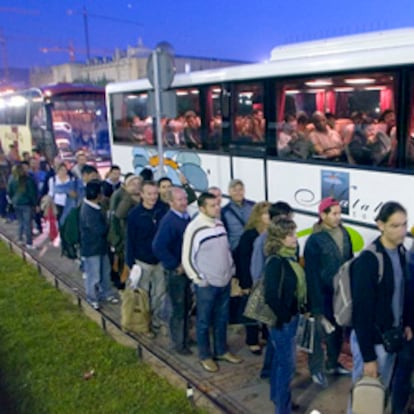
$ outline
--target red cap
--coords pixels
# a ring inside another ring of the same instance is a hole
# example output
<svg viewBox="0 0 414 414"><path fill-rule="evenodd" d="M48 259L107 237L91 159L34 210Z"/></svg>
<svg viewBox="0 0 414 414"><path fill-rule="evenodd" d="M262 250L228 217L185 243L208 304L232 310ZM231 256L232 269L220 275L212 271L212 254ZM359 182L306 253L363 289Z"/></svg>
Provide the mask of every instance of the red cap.
<svg viewBox="0 0 414 414"><path fill-rule="evenodd" d="M318 208L319 214L320 215L330 207L339 205L339 202L335 199L332 197L328 197L323 199L322 199L320 203Z"/></svg>

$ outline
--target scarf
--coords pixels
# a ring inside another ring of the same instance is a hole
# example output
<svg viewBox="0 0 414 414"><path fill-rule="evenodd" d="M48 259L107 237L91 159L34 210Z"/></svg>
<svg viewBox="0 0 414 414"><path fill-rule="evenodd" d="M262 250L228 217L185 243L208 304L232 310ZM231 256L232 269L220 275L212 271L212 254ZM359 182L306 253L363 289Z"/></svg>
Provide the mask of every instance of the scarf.
<svg viewBox="0 0 414 414"><path fill-rule="evenodd" d="M292 248L284 246L282 246L278 253L279 256L287 259L290 265L296 276L297 282L296 295L298 303L299 310L303 308L306 303L307 293L305 274L304 270L297 260L296 255L296 248Z"/></svg>

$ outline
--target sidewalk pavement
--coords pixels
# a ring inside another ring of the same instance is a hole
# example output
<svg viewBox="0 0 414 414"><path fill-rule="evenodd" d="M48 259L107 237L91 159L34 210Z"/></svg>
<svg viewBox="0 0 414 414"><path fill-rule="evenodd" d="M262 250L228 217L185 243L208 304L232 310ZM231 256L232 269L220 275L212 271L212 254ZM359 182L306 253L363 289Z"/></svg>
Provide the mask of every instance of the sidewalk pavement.
<svg viewBox="0 0 414 414"><path fill-rule="evenodd" d="M209 373L203 370L198 361L196 346L192 346L193 355L187 356L181 356L170 351L168 337L161 335L152 340L137 338L151 355L146 360L158 372L168 373L169 380L176 383L173 377L180 377L197 384L197 391L207 395L218 404L215 409L210 405L211 412L224 412L238 414L265 414L274 412L274 407L269 398L269 382L259 377L263 356L252 355L244 343L244 327L239 325L229 326L228 335L228 342L230 351L239 355L244 359L243 363L235 365L220 361L220 370L216 373ZM293 400L299 405L299 409L294 413L305 414L316 410L322 414L345 414L351 382L350 377L340 376L328 376L329 386L326 390L312 382L307 367L307 355L298 351L297 370L292 384L293 394ZM47 235L43 233L34 239L34 245L37 249L26 252L43 266L44 266L70 287L74 294L79 295L85 299L84 284L77 262L60 256L60 249L48 241ZM17 242L17 223L0 222L0 232L4 239ZM100 312L120 325L120 305L104 304ZM341 361L345 366L350 367L352 363L350 356L345 353L341 355ZM170 365L171 369L164 371L160 368L160 361L166 362ZM83 307L89 306L84 303Z"/></svg>

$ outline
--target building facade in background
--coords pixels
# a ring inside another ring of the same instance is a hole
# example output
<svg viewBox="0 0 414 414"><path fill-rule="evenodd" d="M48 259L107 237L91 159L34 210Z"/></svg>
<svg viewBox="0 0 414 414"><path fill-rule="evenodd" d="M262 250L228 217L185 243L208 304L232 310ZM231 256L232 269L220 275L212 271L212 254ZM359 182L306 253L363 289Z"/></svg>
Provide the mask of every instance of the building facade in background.
<svg viewBox="0 0 414 414"><path fill-rule="evenodd" d="M30 74L30 86L34 87L47 84L58 83L58 82L95 83L104 85L109 82L115 82L132 80L146 77L147 73L146 69L148 56L151 54L152 50L143 46L140 41L137 46L133 47L129 46L126 50L121 50L117 49L111 57L94 57L85 63L81 62L70 62L63 64L53 66L32 68ZM195 71L238 65L245 62L230 60L185 56L179 56L175 55L175 62L177 73L187 73Z"/></svg>

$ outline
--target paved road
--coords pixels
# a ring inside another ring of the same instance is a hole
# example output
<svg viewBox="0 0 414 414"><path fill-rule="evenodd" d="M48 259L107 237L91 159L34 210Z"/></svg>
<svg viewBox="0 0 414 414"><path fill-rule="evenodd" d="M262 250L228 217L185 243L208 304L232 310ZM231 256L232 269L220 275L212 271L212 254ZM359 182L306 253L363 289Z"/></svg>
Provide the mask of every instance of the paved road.
<svg viewBox="0 0 414 414"><path fill-rule="evenodd" d="M221 362L219 372L212 374L205 372L199 364L196 355L196 347L192 348L195 355L183 357L171 353L168 348L168 338L161 335L148 344L148 340L143 340L146 349L150 349L155 355L146 360L154 365L156 370L164 373L159 363L160 359L168 363L173 369L168 371L168 376L173 380L175 370L191 380L198 383L198 387L226 408L227 412L240 413L265 414L274 412L273 404L269 400L269 383L259 378L259 373L263 357L252 355L244 344L244 328L236 325L229 327L228 341L231 351L241 355L244 359L243 364L235 365ZM307 368L306 355L299 352L298 357L297 371L293 383L293 392L294 400L300 405L300 409L296 412L301 414L308 413L315 409L319 410L321 414L345 414L350 384L350 378L329 376L329 389L323 390L312 382ZM50 244L44 235L35 238L36 250L28 253L69 285L72 292L84 298L84 292L83 281L76 262L61 257L59 249ZM17 224L1 222L0 231L8 240L16 240ZM105 305L101 312L120 323L120 305ZM349 367L351 362L350 357L345 353L340 356L343 363ZM17 248L17 254L23 253Z"/></svg>

